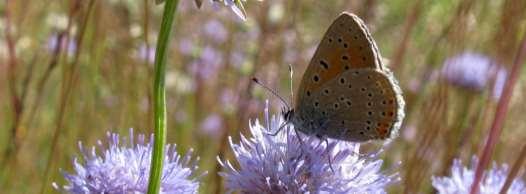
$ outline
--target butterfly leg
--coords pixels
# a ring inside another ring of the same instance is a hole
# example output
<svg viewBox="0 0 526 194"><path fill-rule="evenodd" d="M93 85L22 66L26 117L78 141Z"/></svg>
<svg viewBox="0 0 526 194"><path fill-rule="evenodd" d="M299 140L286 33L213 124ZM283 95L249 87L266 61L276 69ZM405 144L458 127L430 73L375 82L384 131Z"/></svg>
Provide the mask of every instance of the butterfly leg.
<svg viewBox="0 0 526 194"><path fill-rule="evenodd" d="M272 136L276 136L279 132L283 130L286 125L288 125L288 122L284 123L280 126L276 132L272 133L264 133L267 135Z"/></svg>
<svg viewBox="0 0 526 194"><path fill-rule="evenodd" d="M303 147L304 144L302 139L301 138L297 129L294 129L296 135L299 141L301 146Z"/></svg>
<svg viewBox="0 0 526 194"><path fill-rule="evenodd" d="M328 157L328 160L329 166L332 172L334 173L334 168L333 170L332 164L331 153L327 153ZM328 139L327 138L323 138L324 142L325 140L326 145L326 149L328 149L329 145Z"/></svg>
<svg viewBox="0 0 526 194"><path fill-rule="evenodd" d="M328 149L329 145L328 139L322 136L318 135L315 136L320 139L320 143L317 145L320 146L322 142L322 141L326 143L326 149ZM329 153L327 153L328 159L329 167L334 174L334 168L333 170L332 163L331 154Z"/></svg>

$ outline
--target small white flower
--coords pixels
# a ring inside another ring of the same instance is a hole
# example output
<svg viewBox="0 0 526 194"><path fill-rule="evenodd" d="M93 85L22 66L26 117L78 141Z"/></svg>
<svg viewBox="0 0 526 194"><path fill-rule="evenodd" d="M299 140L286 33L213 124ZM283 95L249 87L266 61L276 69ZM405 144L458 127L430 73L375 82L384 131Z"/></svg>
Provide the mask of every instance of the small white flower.
<svg viewBox="0 0 526 194"><path fill-rule="evenodd" d="M265 110L266 121L263 126L257 121L249 126L252 134L252 138L241 137L241 142L235 145L230 138L230 145L239 164L239 168L234 167L229 161L223 161L218 158L219 162L226 169L219 174L226 179L226 187L229 192L240 191L244 193L384 193L387 186L398 181L400 177L397 173L386 175L381 172L382 160L376 159L377 153L365 156L359 154L359 144L340 141L329 140L328 144L315 137L302 136L300 141L292 126L288 126L275 136L265 134L277 130L283 123L283 119L273 116L269 119L268 104Z"/></svg>
<svg viewBox="0 0 526 194"><path fill-rule="evenodd" d="M461 161L457 159L454 162L451 171L451 175L448 177L432 177L432 184L437 191L441 194L469 194L473 181L477 162L477 158L473 156L471 163L471 169L463 166ZM493 163L493 168L484 172L483 179L480 183L479 194L494 194L499 193L504 183L509 172L508 166L504 164L500 167ZM526 188L524 182L521 178L516 178L508 190L507 194L515 194L526 193Z"/></svg>

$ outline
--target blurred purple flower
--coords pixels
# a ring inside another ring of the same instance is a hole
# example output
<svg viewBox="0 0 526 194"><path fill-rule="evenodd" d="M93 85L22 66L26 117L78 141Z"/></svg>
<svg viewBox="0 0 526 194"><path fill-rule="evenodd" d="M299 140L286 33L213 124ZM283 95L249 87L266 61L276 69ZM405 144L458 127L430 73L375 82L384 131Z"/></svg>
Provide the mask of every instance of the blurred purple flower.
<svg viewBox="0 0 526 194"><path fill-rule="evenodd" d="M477 158L473 156L471 163L471 170L463 166L461 161L457 159L454 162L451 171L451 176L447 177L432 177L432 184L437 191L441 194L469 194L473 180L477 163ZM480 184L480 194L492 194L499 193L504 183L509 172L508 165L504 164L499 168L494 162L492 169L484 173L482 182ZM512 194L526 193L526 187L523 180L520 178L515 178L507 193Z"/></svg>
<svg viewBox="0 0 526 194"><path fill-rule="evenodd" d="M155 54L156 54L155 50L155 46L151 46L147 47L147 46L143 44L139 47L138 52L138 58L151 64L153 64L155 60Z"/></svg>
<svg viewBox="0 0 526 194"><path fill-rule="evenodd" d="M214 48L210 46L206 46L203 50L201 54L201 58L202 62L206 64L211 65L221 64L223 59L222 58L221 53L219 52Z"/></svg>
<svg viewBox="0 0 526 194"><path fill-rule="evenodd" d="M493 90L493 98L498 100L502 94L502 93L504 89L505 83L507 79L508 74L506 69L502 67L497 72L495 76L495 80Z"/></svg>
<svg viewBox="0 0 526 194"><path fill-rule="evenodd" d="M185 39L180 40L179 45L179 50L183 55L187 55L188 56L192 55L195 49L195 47L194 42L190 39L185 38Z"/></svg>
<svg viewBox="0 0 526 194"><path fill-rule="evenodd" d="M145 135L139 134L135 140L132 128L129 133L130 137L129 142L123 138L122 140L129 143L127 145L121 144L121 140L118 134L114 133L107 133L108 145L104 146L102 142L98 141L100 153L96 154L96 148L93 147L89 150L85 150L80 141L79 146L83 162L80 162L76 157L73 162L76 173L63 172L65 178L68 184L60 187L57 183L53 183L55 189L70 193L144 193L147 191L152 148L153 135L148 142ZM166 153L163 166L163 175L161 185L161 193L197 193L199 185L198 178L194 178L197 166L191 162L192 151L190 151L183 157L177 154L175 146L168 144L166 147Z"/></svg>
<svg viewBox="0 0 526 194"><path fill-rule="evenodd" d="M68 53L66 54L69 56L74 56L72 55L76 52L77 46L77 45L74 39L70 37L69 40L69 42L66 41L66 37L65 36L61 38L60 43L61 48L62 52ZM47 45L47 49L51 52L54 52L56 47L57 47L59 40L59 35L55 34L52 34L48 39Z"/></svg>
<svg viewBox="0 0 526 194"><path fill-rule="evenodd" d="M242 51L236 50L232 52L230 58L231 65L237 69L241 69L242 66L246 59L246 56L244 52Z"/></svg>
<svg viewBox="0 0 526 194"><path fill-rule="evenodd" d="M212 114L207 117L204 120L201 124L200 128L202 129L202 133L203 132L209 136L214 137L219 137L220 133L222 132L221 130L223 127L223 121L221 116L217 114Z"/></svg>
<svg viewBox="0 0 526 194"><path fill-rule="evenodd" d="M468 51L450 58L445 61L441 71L442 76L451 84L476 91L481 91L488 86L488 82L495 79L495 84L493 90L493 96L497 99L499 98L503 88L505 79L507 74L505 68L504 68L497 64L490 58L484 55Z"/></svg>
<svg viewBox="0 0 526 194"><path fill-rule="evenodd" d="M223 62L223 58L220 52L217 51L217 50L210 46L206 46L202 51L199 59L198 60L193 62L190 67L192 72L198 77L210 80L214 80L214 78L217 74Z"/></svg>
<svg viewBox="0 0 526 194"><path fill-rule="evenodd" d="M236 169L229 161L218 160L225 170L219 174L226 179L226 187L229 192L238 191L245 193L385 193L385 188L399 180L399 174L384 175L380 170L383 161L377 158L377 153L365 156L359 154L359 144L347 142L329 140L328 144L315 137L303 136L301 144L292 126L288 126L275 136L265 134L278 129L283 123L283 118L274 116L269 119L268 102L265 111L266 122L263 126L257 121L249 126L253 137L248 139L242 135L240 144L234 144L230 137L230 145L234 152L240 167ZM329 156L333 167L334 172L330 169Z"/></svg>
<svg viewBox="0 0 526 194"><path fill-rule="evenodd" d="M283 33L283 37L284 43L285 48L283 56L283 61L288 64L295 62L298 56L298 52L295 48L296 46L296 42L295 42L297 39L296 31L292 30L288 30Z"/></svg>
<svg viewBox="0 0 526 194"><path fill-rule="evenodd" d="M236 108L236 102L238 102L239 98L239 97L235 91L229 88L227 88L223 90L220 96L220 101L224 112L232 114Z"/></svg>
<svg viewBox="0 0 526 194"><path fill-rule="evenodd" d="M222 43L226 41L228 33L224 26L220 21L213 19L209 21L204 25L204 34L208 37L210 38L217 43Z"/></svg>

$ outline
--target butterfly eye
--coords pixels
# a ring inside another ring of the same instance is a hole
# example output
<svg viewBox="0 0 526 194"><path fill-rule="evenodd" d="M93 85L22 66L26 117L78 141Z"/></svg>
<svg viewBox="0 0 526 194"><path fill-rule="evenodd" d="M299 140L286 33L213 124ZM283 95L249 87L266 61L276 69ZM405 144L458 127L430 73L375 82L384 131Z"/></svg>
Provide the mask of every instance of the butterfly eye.
<svg viewBox="0 0 526 194"><path fill-rule="evenodd" d="M345 84L345 80L346 82L345 78L340 78L340 82L341 84Z"/></svg>
<svg viewBox="0 0 526 194"><path fill-rule="evenodd" d="M328 95L330 92L327 88L326 90L325 88L324 93Z"/></svg>
<svg viewBox="0 0 526 194"><path fill-rule="evenodd" d="M345 68L345 70L349 70L350 67L347 65L343 68Z"/></svg>
<svg viewBox="0 0 526 194"><path fill-rule="evenodd" d="M346 43L345 42L343 46L345 47L343 48L348 48L348 44Z"/></svg>

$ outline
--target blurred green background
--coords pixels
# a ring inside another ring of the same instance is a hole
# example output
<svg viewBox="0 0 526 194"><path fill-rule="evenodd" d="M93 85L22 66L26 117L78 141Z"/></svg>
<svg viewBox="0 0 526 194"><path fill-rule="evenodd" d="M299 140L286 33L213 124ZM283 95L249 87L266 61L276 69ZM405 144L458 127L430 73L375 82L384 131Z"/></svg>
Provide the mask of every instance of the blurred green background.
<svg viewBox="0 0 526 194"><path fill-rule="evenodd" d="M221 178L215 174L219 169L215 156L234 159L226 139L231 135L237 143L240 133L247 134L248 120L262 117L265 99L270 99L275 113L281 109L277 99L251 83L250 79L255 76L288 99L290 94L288 64L292 65L295 72L293 79L295 91L317 44L332 21L343 11L355 13L365 21L377 43L385 62L395 73L404 92L407 115L398 138L388 145L381 156L385 161L384 168L398 170L403 180L389 188L390 193L433 193L430 176L447 175L453 158L461 158L466 162L481 151L495 113L499 90L499 72L509 73L522 36L526 30L526 0L491 0L441 1L421 0L363 1L267 0L246 2L248 21L242 21L226 8L214 6L207 0L199 10L191 0L181 0L170 45L166 75L168 118L168 142L177 144L181 154L193 147L200 158L200 169L209 173L202 180L201 193L213 193L221 189ZM45 181L49 186L48 192L53 192L51 182L65 183L58 169L72 171L72 159L78 155L77 142L81 141L87 146L96 145L97 139L104 139L107 131L119 132L126 137L129 128L134 128L137 133L151 133L153 126L152 100L153 58L162 9L151 0L71 0L13 1L7 0L0 3L0 143L0 193L37 193ZM526 82L523 71L515 88L506 122L492 159L499 163L513 163L526 139L525 102ZM443 66L448 60L463 53L478 53L479 58L490 60L491 72L482 75L475 73L489 68L468 59L468 73L451 73ZM382 142L366 144L365 151L379 148ZM49 166L47 162L54 144L56 149ZM50 175L44 182L47 168Z"/></svg>

